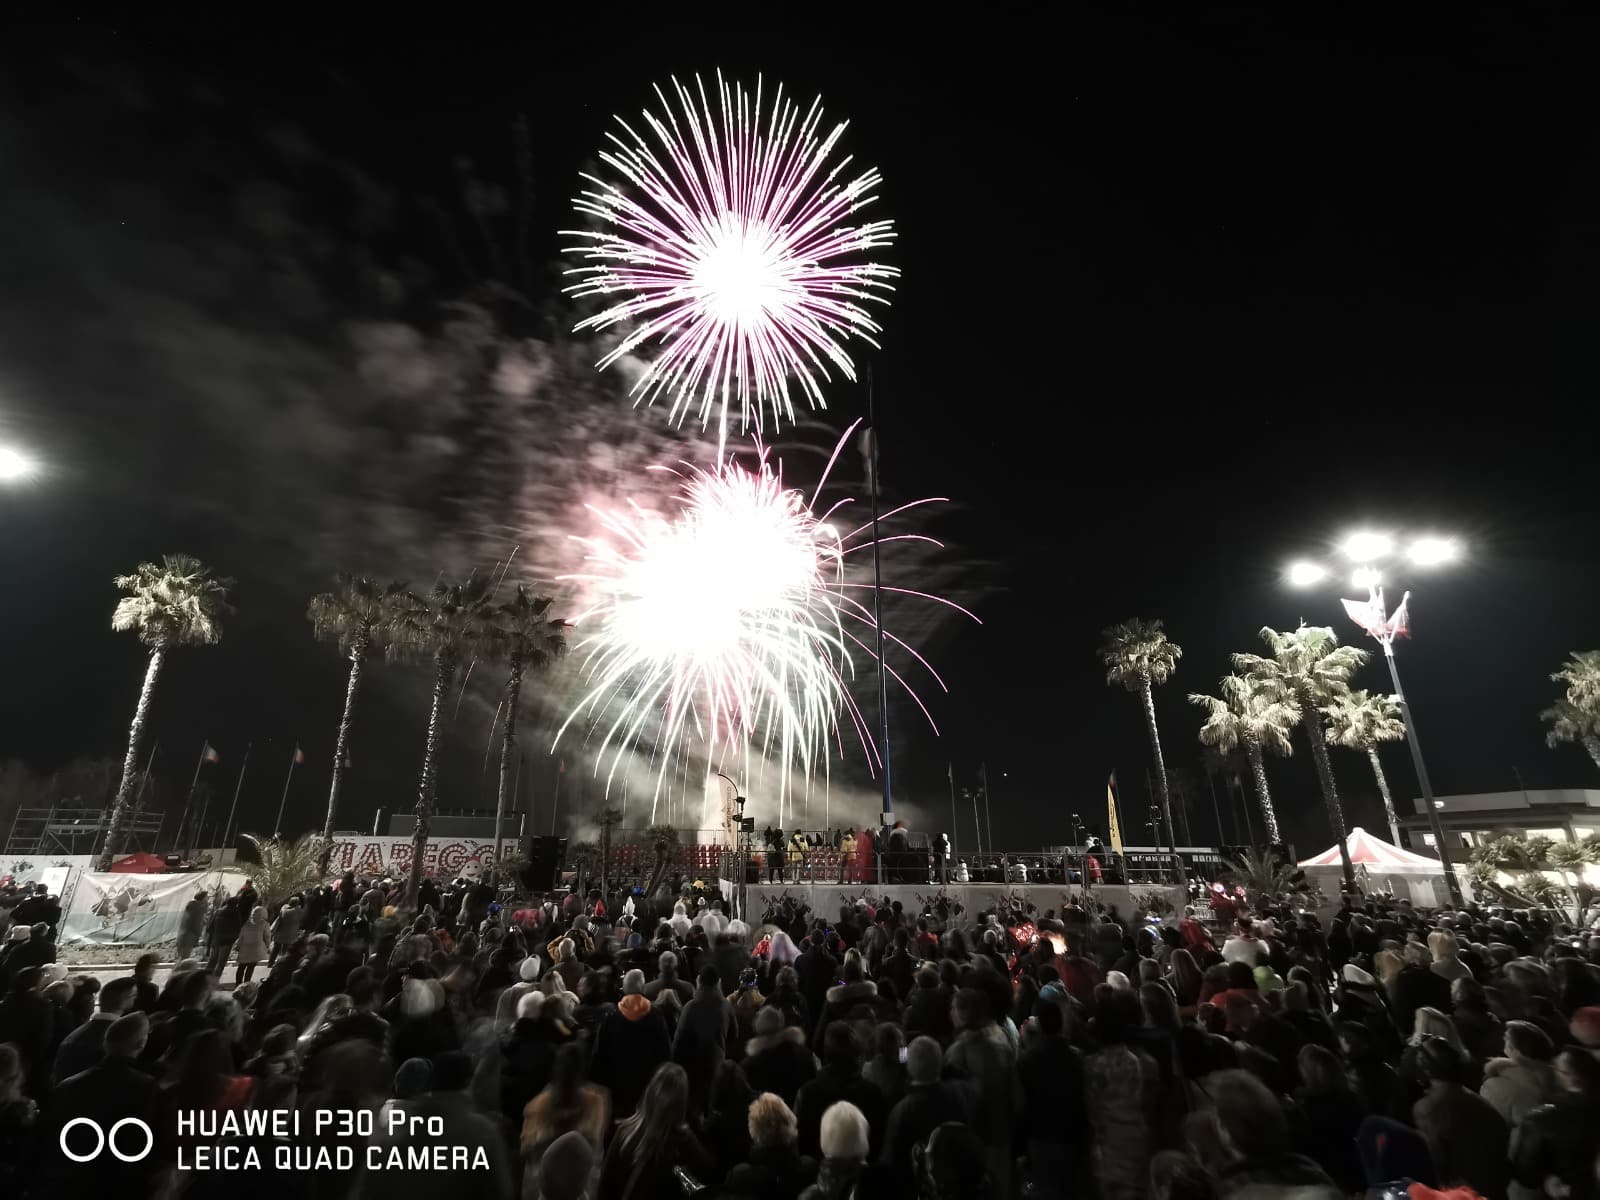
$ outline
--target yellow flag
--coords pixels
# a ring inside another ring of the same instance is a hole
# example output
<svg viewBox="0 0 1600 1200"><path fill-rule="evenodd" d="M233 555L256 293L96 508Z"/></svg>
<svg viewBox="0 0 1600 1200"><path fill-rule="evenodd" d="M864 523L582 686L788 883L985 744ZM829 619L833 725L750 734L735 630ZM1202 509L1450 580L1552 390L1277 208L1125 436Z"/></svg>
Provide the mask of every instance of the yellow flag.
<svg viewBox="0 0 1600 1200"><path fill-rule="evenodd" d="M1115 772L1113 771L1108 779L1107 790L1109 841L1113 850L1118 855L1124 854L1124 848L1118 815L1114 790L1115 786Z"/></svg>

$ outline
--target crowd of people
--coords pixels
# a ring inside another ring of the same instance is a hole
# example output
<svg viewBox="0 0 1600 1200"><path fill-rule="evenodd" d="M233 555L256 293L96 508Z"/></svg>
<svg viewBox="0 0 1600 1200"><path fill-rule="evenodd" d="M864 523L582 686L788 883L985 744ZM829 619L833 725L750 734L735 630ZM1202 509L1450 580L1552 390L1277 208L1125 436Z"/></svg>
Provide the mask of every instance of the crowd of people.
<svg viewBox="0 0 1600 1200"><path fill-rule="evenodd" d="M192 941L160 987L153 955L120 979L70 974L38 953L0 957L0 1194L59 1199L64 1188L99 1187L127 1196L483 1197L558 1200L871 1200L999 1200L1084 1196L1107 1200L1382 1195L1385 1189L1460 1188L1489 1200L1600 1196L1600 934L1566 927L1550 914L1483 909L1425 912L1386 900L1348 900L1328 923L1295 908L1260 902L1220 929L1205 911L1160 923L1091 904L1041 912L1020 905L972 916L861 899L824 915L787 896L753 925L730 919L713 893L652 905L637 897L569 896L503 906L484 884L425 885L413 917L397 907L398 888L346 878L269 908L250 887L229 898L195 897L207 955ZM152 1130L148 1155L94 1155L94 1133L133 1117ZM464 1152L421 1169L393 1169L424 1143ZM225 978L231 948L265 967ZM313 1120L328 1112L368 1114L369 1126ZM179 1118L199 1110L233 1117L207 1126ZM256 1149L261 1168L221 1154Z"/></svg>

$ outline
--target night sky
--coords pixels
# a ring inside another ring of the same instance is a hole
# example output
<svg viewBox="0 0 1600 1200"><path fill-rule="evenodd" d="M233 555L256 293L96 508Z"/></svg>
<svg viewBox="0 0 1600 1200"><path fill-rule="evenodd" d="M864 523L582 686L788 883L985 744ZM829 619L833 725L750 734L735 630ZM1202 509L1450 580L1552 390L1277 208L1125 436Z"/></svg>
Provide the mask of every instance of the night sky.
<svg viewBox="0 0 1600 1200"><path fill-rule="evenodd" d="M1547 677L1567 652L1599 644L1595 384L1600 375L1600 127L1589 20L1561 7L1397 25L1386 8L1336 26L1224 6L1207 16L840 30L687 29L683 46L612 13L591 29L509 18L231 29L173 23L10 25L0 55L0 433L25 445L51 468L30 487L0 493L0 614L8 676L0 698L0 756L49 771L78 756L120 755L143 661L133 638L109 633L113 575L166 551L191 550L240 582L222 645L178 654L157 698L158 770L185 784L203 737L223 750L222 789L253 740L244 828L268 827L295 741L308 752L286 823L307 825L321 813L345 667L309 637L304 601L341 567L426 582L522 546L533 579L549 579L580 497L550 473L614 431L673 446L659 413L583 419L602 388L578 362L550 384L537 412L479 403L458 382L470 370L436 347L485 280L513 280L531 302L506 317L506 336L545 338L573 318L559 295L556 229L613 113L636 114L670 73L758 73L852 121L845 149L881 169L903 276L873 363L889 490L952 498L930 527L950 544L936 564L899 564L972 606L985 621L916 628L952 692L925 685L942 738L903 699L894 705L897 789L927 824L948 814L947 761L965 784L988 762L995 841L1021 847L1065 839L1071 811L1102 825L1104 775L1119 770L1129 826L1142 806L1147 753L1137 700L1106 687L1094 653L1102 626L1129 616L1161 617L1186 656L1157 701L1169 766L1199 770L1189 691L1212 690L1232 650L1258 650L1257 628L1320 622L1355 640L1333 588L1295 594L1280 584L1281 566L1362 524L1460 535L1470 556L1449 572L1408 574L1415 639L1399 651L1436 790L1454 792L1599 784L1580 749L1546 750L1537 712L1556 695ZM426 713L423 670L379 667L358 722L345 826L411 800ZM475 683L455 716L440 787L444 806L493 804L482 766L493 693ZM1327 845L1326 820L1304 749L1269 766L1287 833L1306 853ZM480 228L462 197L475 184L517 192L516 120L525 115L531 172L525 246L504 213ZM1383 824L1363 758L1335 752L1351 824ZM865 409L864 389L836 382L820 427L797 438L822 449ZM529 789L545 821L555 770L529 745ZM1415 794L1404 747L1383 751L1397 798ZM1213 838L1209 792L1191 819L1196 841ZM506 471L523 480L516 504L494 503ZM574 780L565 799L580 811L600 793ZM1388 690L1378 661L1360 683ZM849 454L840 486L860 485Z"/></svg>

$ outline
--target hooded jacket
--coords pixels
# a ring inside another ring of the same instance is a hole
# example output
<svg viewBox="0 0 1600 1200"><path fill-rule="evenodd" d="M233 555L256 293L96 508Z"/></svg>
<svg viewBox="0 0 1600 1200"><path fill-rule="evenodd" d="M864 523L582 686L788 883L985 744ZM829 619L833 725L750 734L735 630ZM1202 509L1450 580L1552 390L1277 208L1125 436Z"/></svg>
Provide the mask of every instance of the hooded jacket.
<svg viewBox="0 0 1600 1200"><path fill-rule="evenodd" d="M671 1048L665 1020L643 995L626 995L600 1023L595 1038L591 1075L594 1081L611 1089L613 1105L617 1116L631 1115L656 1069L669 1058Z"/></svg>
<svg viewBox="0 0 1600 1200"><path fill-rule="evenodd" d="M803 1033L798 1027L786 1026L776 1033L752 1038L745 1045L744 1072L751 1086L757 1093L770 1092L777 1095L793 1110L800 1089L816 1076L818 1066L815 1056L806 1047Z"/></svg>

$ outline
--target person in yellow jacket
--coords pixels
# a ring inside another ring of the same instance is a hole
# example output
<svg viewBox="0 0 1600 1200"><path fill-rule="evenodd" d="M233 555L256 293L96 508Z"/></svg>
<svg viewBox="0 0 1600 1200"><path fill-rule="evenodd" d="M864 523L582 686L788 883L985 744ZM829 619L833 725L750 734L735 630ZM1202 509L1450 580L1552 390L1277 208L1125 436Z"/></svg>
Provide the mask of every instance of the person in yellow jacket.
<svg viewBox="0 0 1600 1200"><path fill-rule="evenodd" d="M853 829L847 829L840 842L840 868L839 883L844 885L852 870L857 847L856 837Z"/></svg>
<svg viewBox="0 0 1600 1200"><path fill-rule="evenodd" d="M803 832L796 830L791 837L789 845L789 855L794 865L795 874L794 879L797 884L803 879L810 847L807 837Z"/></svg>

